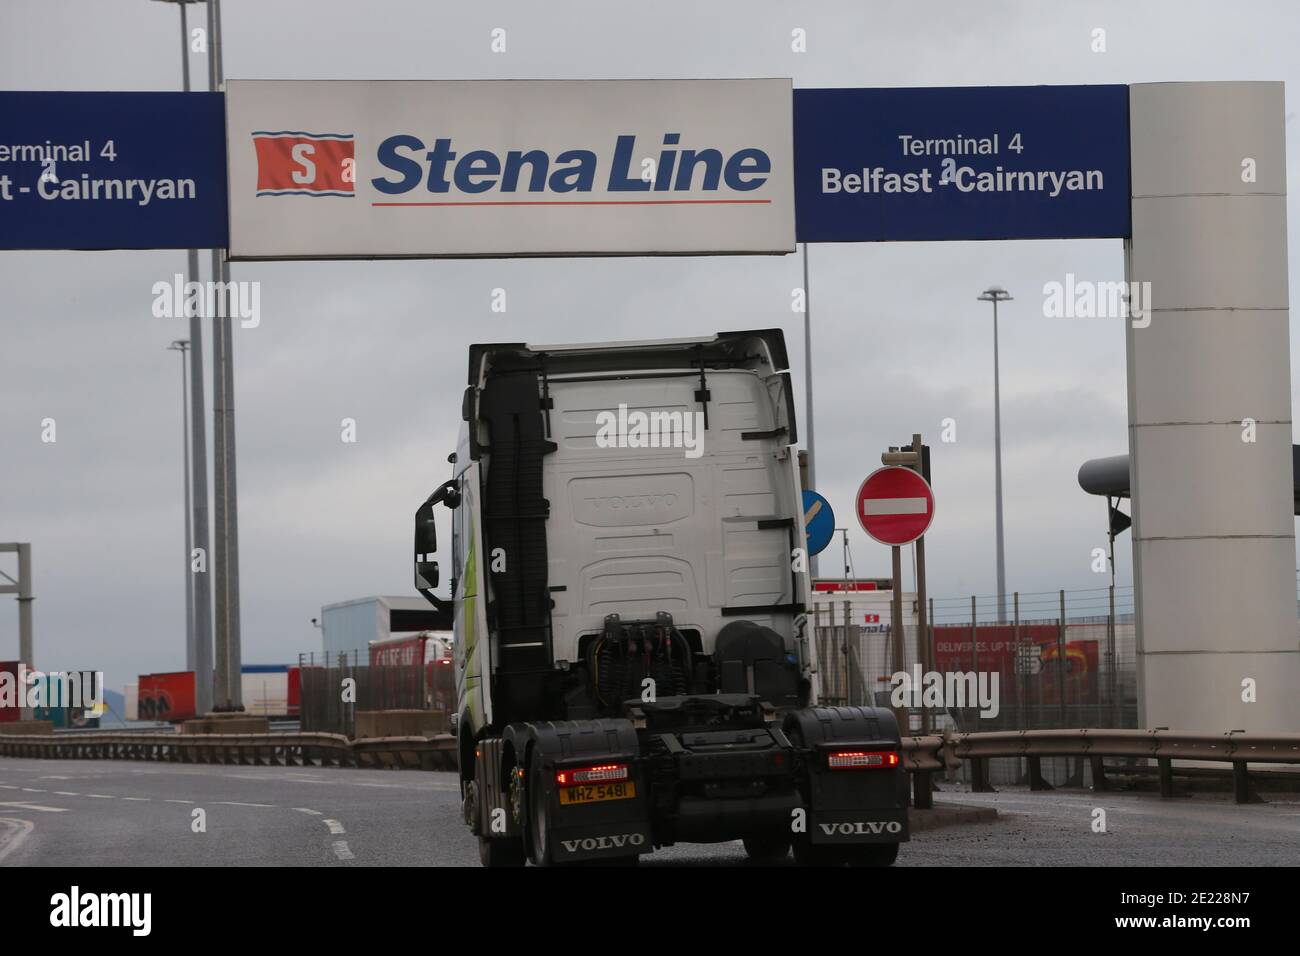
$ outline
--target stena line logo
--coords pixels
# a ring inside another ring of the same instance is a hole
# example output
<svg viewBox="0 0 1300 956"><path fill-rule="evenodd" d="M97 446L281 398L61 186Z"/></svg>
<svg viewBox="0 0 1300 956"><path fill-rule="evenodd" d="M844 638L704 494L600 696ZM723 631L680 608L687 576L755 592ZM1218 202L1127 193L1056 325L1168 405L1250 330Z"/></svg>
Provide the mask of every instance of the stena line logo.
<svg viewBox="0 0 1300 956"><path fill-rule="evenodd" d="M254 131L252 135L258 166L257 196L280 196L353 197L355 184L354 134L322 133L283 130L279 131Z"/></svg>
<svg viewBox="0 0 1300 956"><path fill-rule="evenodd" d="M383 196L371 206L674 205L766 205L772 200L748 195L768 183L773 165L766 151L752 146L728 152L712 147L685 147L680 133L664 133L656 156L632 135L617 135L606 157L591 149L573 148L551 152L538 148L497 151L481 148L461 148L450 138L434 138L431 146L415 135L395 134L380 142L374 159L384 174L371 178L370 185ZM297 131L257 131L252 134L258 162L257 196L303 195L352 198L355 193L356 166L353 134L320 134ZM626 198L587 198L583 194L627 194Z"/></svg>
<svg viewBox="0 0 1300 956"><path fill-rule="evenodd" d="M703 145L689 146L681 142L681 133L669 132L649 147L632 134L618 135L604 154L588 148L568 148L552 152L541 148L494 150L439 137L430 143L412 134L391 135L378 144L375 160L382 173L368 181L381 196L374 206L766 204L772 200L751 195L769 181L773 163L765 150L750 147L729 151ZM590 198L596 192L604 198Z"/></svg>

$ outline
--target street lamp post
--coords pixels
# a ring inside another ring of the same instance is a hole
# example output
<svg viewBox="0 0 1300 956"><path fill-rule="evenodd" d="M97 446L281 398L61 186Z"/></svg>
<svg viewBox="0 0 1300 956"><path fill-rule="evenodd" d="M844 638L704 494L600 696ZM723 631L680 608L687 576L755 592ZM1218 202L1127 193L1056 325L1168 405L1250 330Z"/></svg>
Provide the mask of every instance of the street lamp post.
<svg viewBox="0 0 1300 956"><path fill-rule="evenodd" d="M183 435L182 451L185 525L185 555L183 567L185 574L186 614L186 671L194 671L196 654L194 605L194 586L192 569L191 481L189 445L189 421L188 378L186 362L186 354L191 346L189 340L174 340L167 348L180 352L182 375L182 413Z"/></svg>
<svg viewBox="0 0 1300 956"><path fill-rule="evenodd" d="M998 303L1012 300L1012 296L999 286L992 286L979 295L977 300L992 302L993 308L994 398L996 531L996 562L998 613L998 623L1006 622L1006 599L1003 512L1002 465L1000 430L1000 387L998 341Z"/></svg>
<svg viewBox="0 0 1300 956"><path fill-rule="evenodd" d="M212 316L213 341L214 519L214 564L217 599L214 617L216 667L214 681L215 711L242 711L240 614L236 475L236 456L232 324L228 309L229 300L221 296L219 312ZM220 0L207 0L209 89L220 91L224 81L222 51ZM211 251L213 280L229 288L229 265L223 250L215 249Z"/></svg>
<svg viewBox="0 0 1300 956"><path fill-rule="evenodd" d="M203 715L211 711L213 682L212 591L208 568L211 558L209 547L209 506L207 476L207 444L204 411L205 405L203 370L203 339L200 313L196 308L188 317L189 328L191 447L190 457L192 488L192 549L186 561L189 566L195 549L202 554L202 571L192 571L189 589L193 596L193 669L195 673L196 713ZM189 31L187 6L198 0L163 0L177 5L180 12L182 84L183 92L191 92L189 53ZM187 252L187 281L197 281L199 277L198 251L190 248Z"/></svg>

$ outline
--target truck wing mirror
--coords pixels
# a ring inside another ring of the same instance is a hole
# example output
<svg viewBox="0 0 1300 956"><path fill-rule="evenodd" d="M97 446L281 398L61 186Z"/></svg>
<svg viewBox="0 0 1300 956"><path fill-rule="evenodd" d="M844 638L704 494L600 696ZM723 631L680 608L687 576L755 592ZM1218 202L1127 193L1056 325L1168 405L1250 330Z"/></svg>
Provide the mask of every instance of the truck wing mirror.
<svg viewBox="0 0 1300 956"><path fill-rule="evenodd" d="M431 593L439 584L439 565L435 558L437 547L435 505L441 503L450 508L458 507L460 498L456 480L452 479L441 486L416 510L415 519L414 538L415 588L439 610L450 610L451 602L440 599Z"/></svg>

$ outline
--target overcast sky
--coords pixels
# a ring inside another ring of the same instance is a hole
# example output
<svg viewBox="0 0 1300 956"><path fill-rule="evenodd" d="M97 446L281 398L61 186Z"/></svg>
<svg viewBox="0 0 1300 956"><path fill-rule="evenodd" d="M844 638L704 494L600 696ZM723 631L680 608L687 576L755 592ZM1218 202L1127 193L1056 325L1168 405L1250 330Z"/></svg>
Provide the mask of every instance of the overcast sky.
<svg viewBox="0 0 1300 956"><path fill-rule="evenodd" d="M776 257L234 264L232 277L262 282L262 325L235 333L242 628L245 663L286 663L321 645L309 621L327 603L378 593L410 594L410 538L413 509L447 475L471 341L572 341L695 335L731 328L784 327L799 396L803 396L803 330L789 297L802 280L799 256ZM797 88L1278 80L1287 81L1291 249L1300 225L1295 89L1300 89L1300 8L1294 2L858 2L455 3L426 0L227 0L223 4L226 77L320 79L792 77ZM885 447L920 431L932 440L938 514L928 541L931 592L939 598L994 591L991 314L975 295L994 282L1017 297L1000 311L1008 588L1026 592L1102 587L1107 579L1090 571L1091 549L1105 544L1104 503L1079 490L1075 472L1086 458L1127 452L1123 329L1118 321L1043 318L1042 285L1065 278L1122 279L1120 240L817 245L810 248L818 483L849 532L858 576L888 575L888 550L865 539L852 517L852 496ZM179 357L165 345L188 332L183 320L153 318L151 285L184 269L184 252L0 253L0 539L34 543L36 661L45 668L102 668L115 688L139 673L184 668ZM0 4L0 88L14 90L170 90L181 83L176 8L147 0L7 0ZM0 660L17 657L17 615L12 602L0 599ZM1131 581L1128 534L1117 551L1120 584ZM490 53L490 29L507 29L508 53ZM358 443L340 442L341 418L357 419ZM40 442L41 419L58 420L58 443ZM957 420L957 443L939 444L940 421ZM493 288L508 290L508 312L490 311ZM807 30L807 53L790 52L792 29ZM1107 52L1091 52L1091 32L1106 29Z"/></svg>

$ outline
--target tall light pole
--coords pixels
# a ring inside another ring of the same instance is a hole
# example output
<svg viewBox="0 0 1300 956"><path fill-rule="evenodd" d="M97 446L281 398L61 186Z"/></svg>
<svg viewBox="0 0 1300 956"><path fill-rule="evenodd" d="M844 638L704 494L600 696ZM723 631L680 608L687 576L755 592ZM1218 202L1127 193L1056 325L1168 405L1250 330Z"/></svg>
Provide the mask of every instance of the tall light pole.
<svg viewBox="0 0 1300 956"><path fill-rule="evenodd" d="M229 295L211 297L220 304L220 314L212 316L213 337L214 521L214 564L216 595L214 708L219 711L242 711L240 619L233 370L232 323L228 313ZM220 0L207 0L209 89L220 92L223 83ZM229 289L229 266L221 249L212 251L212 279Z"/></svg>
<svg viewBox="0 0 1300 956"><path fill-rule="evenodd" d="M190 367L191 472L192 486L192 539L190 555L196 550L202 554L202 571L191 571L194 637L192 666L195 673L196 712L201 716L211 711L213 682L212 591L208 567L210 562L207 468L207 445L204 410L203 345L201 318L196 309L189 317ZM177 4L180 13L182 82L184 92L191 92L187 6L197 0L162 0ZM187 252L187 281L198 281L198 251L190 248ZM187 555L187 566L193 559Z"/></svg>
<svg viewBox="0 0 1300 956"><path fill-rule="evenodd" d="M1002 464L1000 432L1000 393L998 339L998 303L1012 300L1012 296L999 286L992 286L979 295L977 300L991 302L993 306L994 401L995 429L995 486L996 508L996 564L998 607L998 623L1006 622L1006 597L1003 517Z"/></svg>
<svg viewBox="0 0 1300 956"><path fill-rule="evenodd" d="M181 353L182 387L182 412L183 436L182 451L183 467L185 555L184 562L186 605L186 670L191 671L195 670L195 637L193 573L191 569L192 558L191 483L189 443L189 405L186 355L190 346L189 340L174 340L167 348Z"/></svg>

